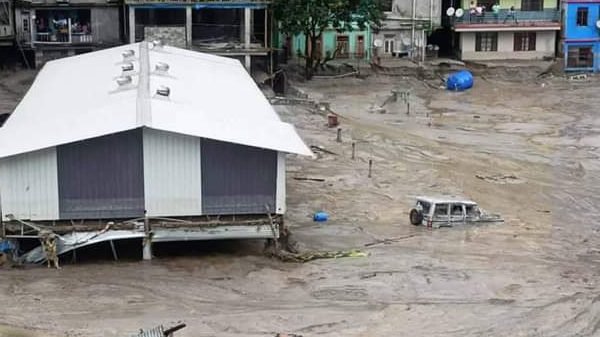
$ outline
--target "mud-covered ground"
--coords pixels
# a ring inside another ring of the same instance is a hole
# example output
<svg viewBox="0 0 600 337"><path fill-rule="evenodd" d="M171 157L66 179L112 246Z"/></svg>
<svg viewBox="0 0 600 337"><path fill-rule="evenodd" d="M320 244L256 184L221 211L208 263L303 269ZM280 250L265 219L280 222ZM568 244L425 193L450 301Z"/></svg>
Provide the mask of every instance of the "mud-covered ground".
<svg viewBox="0 0 600 337"><path fill-rule="evenodd" d="M337 154L319 153L315 159L290 156L288 163L288 224L304 250L363 249L369 257L320 260L304 264L284 263L261 256L261 242L227 242L181 256L165 255L149 263L135 261L68 264L60 271L37 268L0 271L0 336L128 336L139 328L182 320L189 325L177 336L273 336L280 331L309 336L557 336L600 336L600 217L597 187L600 180L599 152L600 136L598 77L576 82L560 78L534 78L540 69L530 68L479 70L474 89L461 93L439 90L435 81L423 82L412 78L373 76L366 79L317 80L296 85L313 99L330 102L332 110L341 115L342 143L335 142L336 130L327 128L324 114L298 106L277 106L283 120L294 123L307 143L325 148ZM430 230L409 225L408 213L416 195L457 195L477 200L486 211L503 214L506 223ZM383 104L392 89L411 92L411 111L407 116L404 102L387 103L385 114L368 112L374 104ZM330 222L315 224L310 215L320 209L330 213ZM12 98L0 84L1 102ZM325 178L324 182L297 180L293 177ZM356 160L351 159L351 142L356 142ZM372 177L368 178L368 160L374 160ZM380 244L364 246L385 238L397 239Z"/></svg>

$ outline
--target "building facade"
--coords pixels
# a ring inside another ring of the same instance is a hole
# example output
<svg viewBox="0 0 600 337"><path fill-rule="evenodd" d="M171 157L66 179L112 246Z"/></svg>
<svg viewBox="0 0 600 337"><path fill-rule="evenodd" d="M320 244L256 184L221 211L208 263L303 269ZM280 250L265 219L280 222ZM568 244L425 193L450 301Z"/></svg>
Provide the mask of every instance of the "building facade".
<svg viewBox="0 0 600 337"><path fill-rule="evenodd" d="M470 6L471 0L463 0L460 12L457 9L451 17L452 26L456 35L456 47L459 58L465 60L523 59L538 59L554 57L556 53L557 35L561 28L558 0L499 0L500 9L495 13L492 9L493 1L479 1L478 6L485 5L485 10L481 13L471 13ZM461 15L456 15L457 10Z"/></svg>
<svg viewBox="0 0 600 337"><path fill-rule="evenodd" d="M581 0L577 1L569 0L563 1L563 21L562 44L565 62L564 66L566 71L591 71L596 72L600 71L600 0Z"/></svg>
<svg viewBox="0 0 600 337"><path fill-rule="evenodd" d="M26 53L33 53L35 65L39 66L49 60L96 50L114 46L122 43L122 8L117 0L43 0L34 2L26 1L16 2L15 11L15 27L18 46Z"/></svg>
<svg viewBox="0 0 600 337"><path fill-rule="evenodd" d="M394 0L387 2L387 8L384 8L385 19L383 20L382 25L373 35L373 47L375 56L383 58L408 56L417 59L422 59L425 55L425 48L428 44L427 40L427 36L441 25L441 0L418 1L408 0Z"/></svg>
<svg viewBox="0 0 600 337"><path fill-rule="evenodd" d="M253 68L268 72L271 66L269 61L271 32L271 17L269 9L270 0L253 0L249 1L239 0L186 0L182 1L174 0L124 0L127 10L128 41L132 43L144 40L150 41L158 39L169 45L239 59L250 72Z"/></svg>
<svg viewBox="0 0 600 337"><path fill-rule="evenodd" d="M7 0L0 0L0 46L12 46L14 39L14 10L13 1Z"/></svg>
<svg viewBox="0 0 600 337"><path fill-rule="evenodd" d="M371 35L371 28L367 26L365 29L360 29L356 26L351 30L339 32L333 28L325 30L317 41L316 47L319 55L323 58L333 55L337 50L335 59L348 60L370 60L372 51L370 47L372 44ZM282 48L287 54L287 58L297 58L304 55L306 51L311 54L312 46L306 49L306 39L304 34L298 34L294 36L288 36L283 33L279 40L283 43Z"/></svg>

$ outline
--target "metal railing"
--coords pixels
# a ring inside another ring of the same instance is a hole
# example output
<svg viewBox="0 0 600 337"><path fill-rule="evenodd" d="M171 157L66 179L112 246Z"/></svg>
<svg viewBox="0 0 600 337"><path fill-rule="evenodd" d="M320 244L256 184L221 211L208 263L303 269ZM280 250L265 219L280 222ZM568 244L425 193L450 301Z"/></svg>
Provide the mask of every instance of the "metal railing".
<svg viewBox="0 0 600 337"><path fill-rule="evenodd" d="M549 23L560 23L560 12L557 10L529 11L515 11L511 13L507 10L500 10L498 14L488 11L481 15L474 14L472 15L467 11L462 17L458 18L454 17L454 25L465 25L496 24L527 24L531 25Z"/></svg>

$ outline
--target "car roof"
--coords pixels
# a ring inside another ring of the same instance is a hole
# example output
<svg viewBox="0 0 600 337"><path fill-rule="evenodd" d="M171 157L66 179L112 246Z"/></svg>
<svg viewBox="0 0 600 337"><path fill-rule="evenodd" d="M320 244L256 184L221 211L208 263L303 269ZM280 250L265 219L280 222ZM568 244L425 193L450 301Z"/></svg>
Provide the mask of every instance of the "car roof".
<svg viewBox="0 0 600 337"><path fill-rule="evenodd" d="M444 196L440 197L434 197L420 196L416 198L418 201L422 201L435 204L444 203L460 203L470 205L477 205L477 203L473 201L466 199L460 199L460 198Z"/></svg>

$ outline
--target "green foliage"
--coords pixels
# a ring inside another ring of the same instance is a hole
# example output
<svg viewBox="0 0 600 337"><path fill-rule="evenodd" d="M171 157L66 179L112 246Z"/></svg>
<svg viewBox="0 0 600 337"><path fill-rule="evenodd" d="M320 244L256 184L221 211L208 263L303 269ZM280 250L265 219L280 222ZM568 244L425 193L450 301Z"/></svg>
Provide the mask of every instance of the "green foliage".
<svg viewBox="0 0 600 337"><path fill-rule="evenodd" d="M379 26L383 17L380 5L380 0L275 0L273 4L274 15L279 24L280 32L290 35L304 34L307 40L305 53L306 59L306 77L310 78L314 70L320 63L320 57L316 52L316 48L312 48L312 54L308 55L309 45L316 45L316 41L320 38L324 30L331 28L340 31L350 31L354 29L364 30L368 25Z"/></svg>

